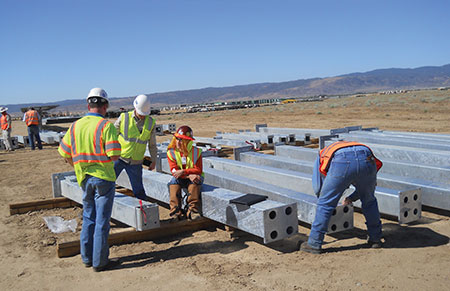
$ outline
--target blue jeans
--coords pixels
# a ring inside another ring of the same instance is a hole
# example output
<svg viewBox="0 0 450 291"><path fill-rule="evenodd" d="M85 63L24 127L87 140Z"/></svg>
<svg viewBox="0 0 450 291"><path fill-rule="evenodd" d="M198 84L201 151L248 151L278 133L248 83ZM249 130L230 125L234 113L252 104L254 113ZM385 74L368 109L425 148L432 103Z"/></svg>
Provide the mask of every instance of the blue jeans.
<svg viewBox="0 0 450 291"><path fill-rule="evenodd" d="M82 184L83 194L83 220L82 229L80 237L80 248L82 260L85 264L91 263L93 267L100 267L104 266L108 263L109 251L108 239L110 227L110 221L115 193L115 183L91 176L88 174Z"/></svg>
<svg viewBox="0 0 450 291"><path fill-rule="evenodd" d="M375 163L372 157L371 151L365 146L354 146L340 149L336 151L333 157L326 177L325 177L318 202L315 219L313 223L308 241L309 245L314 248L321 248L326 231L333 211L337 205L342 194L352 183L355 186L357 194L361 200L362 204L362 211L365 217L370 241L379 241L381 238L381 224L377 201L374 195L376 184L376 176L377 172Z"/></svg>
<svg viewBox="0 0 450 291"><path fill-rule="evenodd" d="M142 200L146 200L147 198L143 185L142 178L142 165L140 164L136 165L132 165L127 163L120 159L114 162L114 168L117 178L124 168L128 175L132 188L133 193L135 197Z"/></svg>
<svg viewBox="0 0 450 291"><path fill-rule="evenodd" d="M42 149L42 145L39 133L39 127L36 125L31 125L29 126L28 127L28 133L30 144L32 150L35 150L35 138L39 149Z"/></svg>

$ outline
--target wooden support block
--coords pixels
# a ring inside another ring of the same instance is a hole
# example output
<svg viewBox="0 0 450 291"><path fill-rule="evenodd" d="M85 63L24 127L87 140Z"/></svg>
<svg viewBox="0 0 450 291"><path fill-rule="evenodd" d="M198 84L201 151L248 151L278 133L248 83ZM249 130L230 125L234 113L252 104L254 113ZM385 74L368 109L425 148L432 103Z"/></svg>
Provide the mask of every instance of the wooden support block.
<svg viewBox="0 0 450 291"><path fill-rule="evenodd" d="M193 231L220 226L220 224L207 218L203 218L195 221L186 221L188 220L172 223L167 222L169 221L161 221L161 227L142 231L127 231L118 233L110 234L108 240L109 246L114 245L152 240L180 234L186 232ZM76 255L80 253L80 243L79 239L74 241L64 242L57 244L57 256L60 258L72 256Z"/></svg>
<svg viewBox="0 0 450 291"><path fill-rule="evenodd" d="M65 208L67 208L79 205L79 204L67 198L63 197L58 197L60 198L55 198L43 200L32 201L21 203L11 204L9 205L10 209L10 215L17 214L21 214L42 209Z"/></svg>

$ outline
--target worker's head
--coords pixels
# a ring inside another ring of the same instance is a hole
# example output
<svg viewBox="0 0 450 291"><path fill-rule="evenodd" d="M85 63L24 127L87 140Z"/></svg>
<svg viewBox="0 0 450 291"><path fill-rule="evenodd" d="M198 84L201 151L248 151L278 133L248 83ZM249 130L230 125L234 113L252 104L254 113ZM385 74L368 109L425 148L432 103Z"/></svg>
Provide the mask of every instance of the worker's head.
<svg viewBox="0 0 450 291"><path fill-rule="evenodd" d="M145 116L149 115L151 111L150 103L150 99L147 95L141 94L136 97L133 103L135 110L135 114L138 118L143 119L145 118Z"/></svg>
<svg viewBox="0 0 450 291"><path fill-rule="evenodd" d="M184 125L184 126L179 127L175 133L170 144L169 143L168 149L172 148L176 148L181 151L186 156L192 146L194 138L193 137L193 133L192 129L188 126Z"/></svg>
<svg viewBox="0 0 450 291"><path fill-rule="evenodd" d="M6 107L0 107L0 113L4 115L8 113L7 112L8 108Z"/></svg>
<svg viewBox="0 0 450 291"><path fill-rule="evenodd" d="M100 88L94 88L92 89L91 89L86 99L88 104L88 108L90 112L95 112L100 114L104 116L106 113L108 106L109 108L109 103L108 96L105 90L104 90Z"/></svg>
<svg viewBox="0 0 450 291"><path fill-rule="evenodd" d="M34 107L30 107L29 111L30 110L35 110L35 108Z"/></svg>

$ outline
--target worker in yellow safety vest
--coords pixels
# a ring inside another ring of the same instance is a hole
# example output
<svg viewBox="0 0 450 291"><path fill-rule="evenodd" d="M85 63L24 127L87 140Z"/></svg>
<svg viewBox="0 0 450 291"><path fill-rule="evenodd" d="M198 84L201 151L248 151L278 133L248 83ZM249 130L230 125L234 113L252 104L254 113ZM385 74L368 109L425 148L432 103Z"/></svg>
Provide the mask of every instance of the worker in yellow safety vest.
<svg viewBox="0 0 450 291"><path fill-rule="evenodd" d="M173 137L171 142L168 147L167 154L168 162L170 167L170 171L173 177L169 183L170 199L170 216L172 216L172 221L181 220L187 218L191 220L195 220L201 218L201 186L203 182L204 176L202 168L202 150L192 145L194 139L192 129L185 125L178 128ZM186 209L182 208L182 199L181 192L182 188L187 188Z"/></svg>
<svg viewBox="0 0 450 291"><path fill-rule="evenodd" d="M39 126L40 116L38 112L33 108L35 107L31 107L24 115L23 120L26 124L28 129L28 134L31 150L35 150L35 143L37 142L38 149L42 150L42 143L40 137L39 130Z"/></svg>
<svg viewBox="0 0 450 291"><path fill-rule="evenodd" d="M0 112L1 114L0 121L2 132L2 136L4 145L7 152L15 150L12 148L11 137L11 117L7 112L8 108L4 107L0 107Z"/></svg>
<svg viewBox="0 0 450 291"><path fill-rule="evenodd" d="M121 156L118 160L114 162L114 167L117 178L124 169L125 169L130 181L134 195L137 199L148 200L146 196L142 181L142 166L147 144L150 153L151 163L148 170L154 170L156 163L157 149L156 145L155 124L155 120L149 116L151 110L149 97L145 95L138 95L135 99L133 103L135 109L129 112L125 112L121 114L114 124L119 134L119 140L122 149Z"/></svg>
<svg viewBox="0 0 450 291"><path fill-rule="evenodd" d="M314 221L312 225L308 241L304 242L300 245L300 250L315 254L321 254L324 236L328 228L329 221L343 193L350 185L354 185L355 190L350 196L346 197L343 203L345 205L351 204L352 202L360 199L362 204L362 211L366 219L366 223L368 231L368 246L372 248L379 248L383 245L381 241L382 231L381 221L376 197L374 195L378 170L382 167L382 162L375 157L371 149L367 146L358 142L340 141L332 144L321 150L316 160L314 167L312 181L314 190L318 198L316 213Z"/></svg>
<svg viewBox="0 0 450 291"><path fill-rule="evenodd" d="M110 222L115 193L115 182L116 178L113 162L120 157L121 149L116 130L113 124L104 118L109 105L107 93L102 88L92 88L89 93L87 99L89 113L72 124L62 140L58 150L61 156L74 167L77 180L83 191L83 222L80 237L80 249L82 260L86 267L92 267L97 272L112 268L120 263L118 260L110 260L108 241Z"/></svg>

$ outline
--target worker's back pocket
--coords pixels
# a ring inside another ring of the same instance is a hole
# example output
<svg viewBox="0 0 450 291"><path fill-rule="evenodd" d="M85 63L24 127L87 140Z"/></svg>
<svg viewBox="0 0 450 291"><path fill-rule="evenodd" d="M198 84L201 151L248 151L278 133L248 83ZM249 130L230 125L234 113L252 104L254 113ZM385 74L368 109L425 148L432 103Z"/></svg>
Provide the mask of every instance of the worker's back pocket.
<svg viewBox="0 0 450 291"><path fill-rule="evenodd" d="M348 161L340 161L332 160L327 175L328 176L343 178L347 175L350 164L350 162Z"/></svg>

